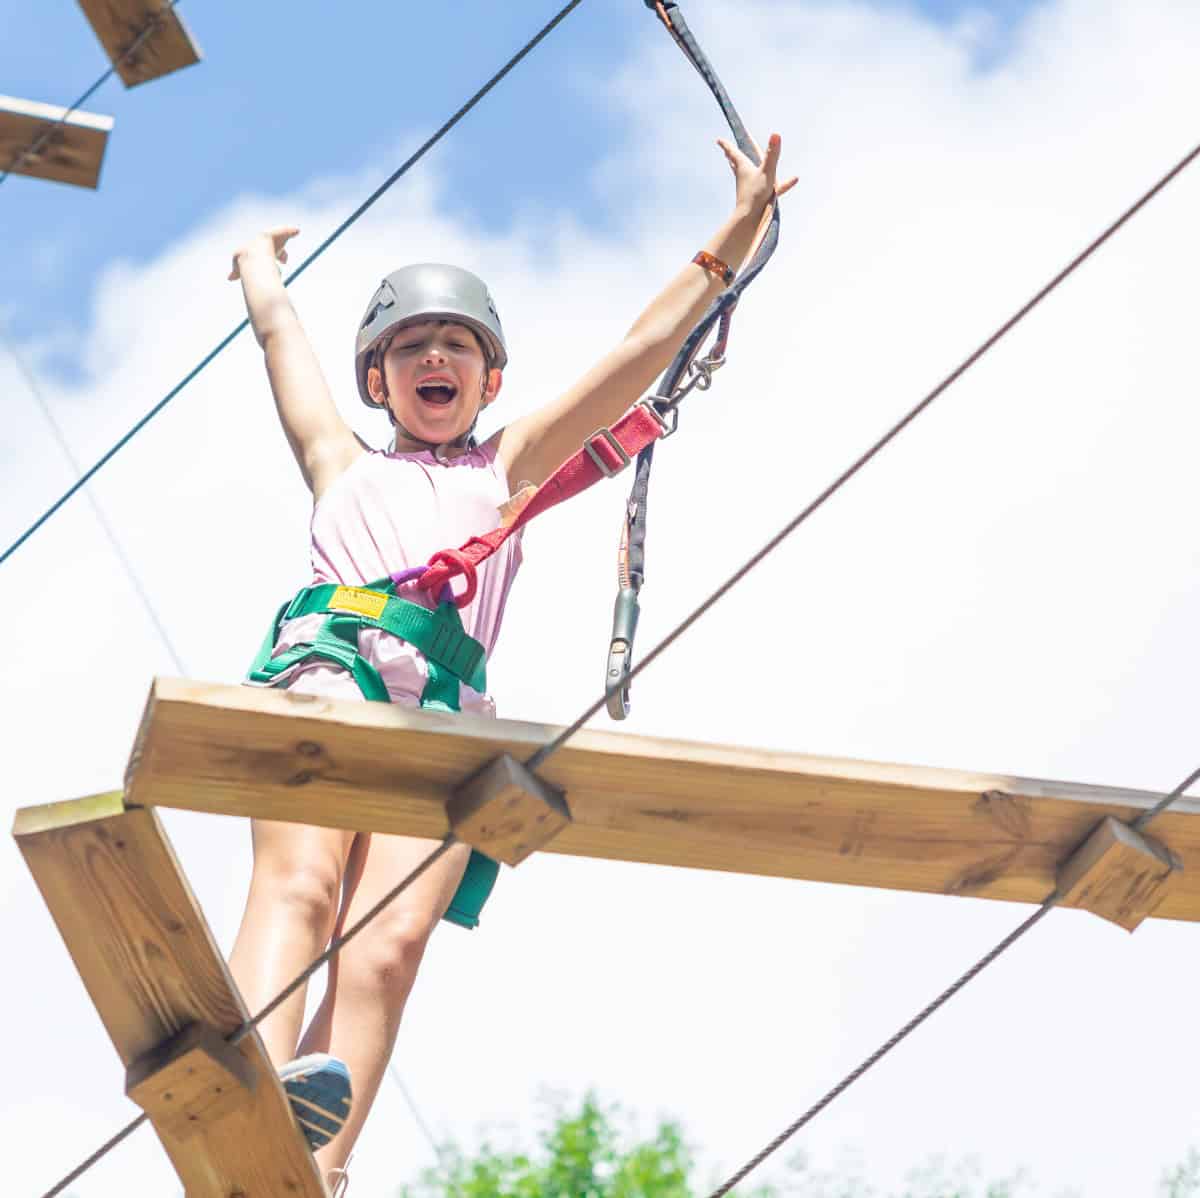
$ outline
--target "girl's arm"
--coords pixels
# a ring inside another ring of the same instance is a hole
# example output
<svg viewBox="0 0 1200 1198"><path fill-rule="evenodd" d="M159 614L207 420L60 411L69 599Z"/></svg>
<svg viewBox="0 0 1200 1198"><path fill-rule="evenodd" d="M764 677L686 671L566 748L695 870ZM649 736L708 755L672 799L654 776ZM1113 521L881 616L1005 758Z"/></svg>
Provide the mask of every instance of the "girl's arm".
<svg viewBox="0 0 1200 1198"><path fill-rule="evenodd" d="M613 424L644 393L667 366L724 284L705 268L690 262L644 310L621 342L563 395L532 414L515 420L499 434L498 453L512 481L541 483L597 429ZM778 135L772 135L760 167L756 166L728 141L718 141L736 177L737 193L733 212L702 248L736 271L745 259L775 197L789 190L796 180L776 186L775 178L781 145Z"/></svg>
<svg viewBox="0 0 1200 1198"><path fill-rule="evenodd" d="M230 280L240 279L247 310L256 339L263 350L266 368L281 424L305 480L316 500L364 449L337 409L317 361L284 286L277 263L287 261L285 244L299 229L284 226L257 236L234 254Z"/></svg>

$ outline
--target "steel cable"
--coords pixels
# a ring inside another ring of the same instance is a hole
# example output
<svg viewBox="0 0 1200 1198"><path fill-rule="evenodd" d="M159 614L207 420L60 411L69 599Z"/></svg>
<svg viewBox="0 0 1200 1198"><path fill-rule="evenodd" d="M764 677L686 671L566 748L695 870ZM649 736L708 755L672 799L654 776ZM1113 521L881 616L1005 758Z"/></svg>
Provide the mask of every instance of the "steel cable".
<svg viewBox="0 0 1200 1198"><path fill-rule="evenodd" d="M1158 181L1118 217L876 441L705 599L638 662L617 686L611 687L551 741L526 759L524 765L532 771L542 765L605 706L611 694L632 681L793 532L820 508L872 459L1079 267L1086 261L1126 223L1200 155L1198 144L1164 174Z"/></svg>
<svg viewBox="0 0 1200 1198"><path fill-rule="evenodd" d="M559 12L449 118L319 245L285 280L284 285L289 287L310 266L397 181L469 112L584 0L571 0ZM155 417L241 333L250 325L246 317L228 334L126 433L90 467L0 555L0 566L40 528Z"/></svg>
<svg viewBox="0 0 1200 1198"><path fill-rule="evenodd" d="M185 678L189 673L147 591L98 499L92 492L87 492L87 498L97 521L126 577L151 624L155 629L179 675ZM33 371L19 353L4 329L0 326L0 345L5 349L29 388L67 462L78 478L80 467L63 429L56 418Z"/></svg>
<svg viewBox="0 0 1200 1198"><path fill-rule="evenodd" d="M874 1052L839 1082L741 1168L710 1194L707 1198L722 1198L796 1133L800 1130L956 994L1045 917L1059 902L1062 896L1056 887L1046 898L1035 912L984 955ZM1130 826L1141 829L1181 797L1188 787L1200 778L1200 768L1197 768L1154 807L1130 822Z"/></svg>

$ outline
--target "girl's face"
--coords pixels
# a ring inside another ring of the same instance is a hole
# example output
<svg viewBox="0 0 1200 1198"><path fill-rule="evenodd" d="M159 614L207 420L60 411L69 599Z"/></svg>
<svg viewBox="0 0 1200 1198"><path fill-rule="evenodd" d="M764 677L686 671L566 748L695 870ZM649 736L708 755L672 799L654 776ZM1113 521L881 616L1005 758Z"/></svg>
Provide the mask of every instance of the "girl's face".
<svg viewBox="0 0 1200 1198"><path fill-rule="evenodd" d="M396 421L415 436L429 443L442 444L455 440L471 428L481 407L495 399L501 385L501 371L487 368L483 350L474 332L465 326L443 321L429 321L405 325L396 332L382 356L382 373L377 365L368 371L367 384L373 398L383 406L389 407ZM397 442L406 440L397 430Z"/></svg>

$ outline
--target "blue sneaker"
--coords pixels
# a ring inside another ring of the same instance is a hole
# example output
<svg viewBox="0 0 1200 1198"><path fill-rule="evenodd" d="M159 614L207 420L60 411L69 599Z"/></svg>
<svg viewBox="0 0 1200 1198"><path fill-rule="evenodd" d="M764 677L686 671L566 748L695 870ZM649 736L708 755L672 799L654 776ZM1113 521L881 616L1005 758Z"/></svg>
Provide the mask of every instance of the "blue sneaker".
<svg viewBox="0 0 1200 1198"><path fill-rule="evenodd" d="M352 1099L349 1071L342 1061L323 1053L315 1053L294 1060L278 1071L291 1104L293 1112L313 1151L325 1146L340 1131L349 1112Z"/></svg>

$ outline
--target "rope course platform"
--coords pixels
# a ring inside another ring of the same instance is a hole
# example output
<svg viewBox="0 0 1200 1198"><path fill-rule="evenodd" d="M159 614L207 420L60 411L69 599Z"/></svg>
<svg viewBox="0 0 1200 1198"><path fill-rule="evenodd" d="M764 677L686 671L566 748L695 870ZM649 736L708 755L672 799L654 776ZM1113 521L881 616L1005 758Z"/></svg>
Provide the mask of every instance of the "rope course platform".
<svg viewBox="0 0 1200 1198"><path fill-rule="evenodd" d="M1154 810L1158 796L1144 792L896 765L884 765L583 730L535 776L521 762L555 739L556 727L298 695L277 690L159 678L153 684L126 773L126 791L19 810L12 831L127 1072L126 1093L145 1110L190 1198L279 1193L316 1198L327 1193L279 1083L153 807L200 811L461 841L512 865L541 849L573 855L1031 902L1057 885L1064 905L1086 908L1131 930L1148 916L1200 921L1200 859L1200 801L1181 799L1157 821L1155 841L1128 825Z"/></svg>
<svg viewBox="0 0 1200 1198"><path fill-rule="evenodd" d="M0 163L8 172L95 189L98 185L103 158L114 122L113 117L0 95Z"/></svg>
<svg viewBox="0 0 1200 1198"><path fill-rule="evenodd" d="M179 15L176 4L155 0L79 0L79 4L116 71L127 88L156 79L200 61L200 51ZM152 28L152 36L146 37L146 30Z"/></svg>
<svg viewBox="0 0 1200 1198"><path fill-rule="evenodd" d="M539 776L565 795L571 821L544 848L563 854L906 890L1038 903L1061 879L1057 872L1108 817L1125 821L1152 808L1159 795L1112 788L665 740L584 729L539 770ZM446 804L460 785L501 755L525 760L559 731L551 726L292 694L279 690L159 678L152 687L126 777L128 803L426 837L447 835ZM1200 800L1182 799L1157 821L1149 858L1118 832L1092 842L1091 854L1114 839L1115 846L1100 855L1107 870L1127 851L1146 868L1120 917L1133 925L1146 914L1200 921ZM1078 886L1063 905L1108 909L1088 887ZM474 847L499 857L485 836Z"/></svg>

